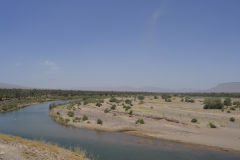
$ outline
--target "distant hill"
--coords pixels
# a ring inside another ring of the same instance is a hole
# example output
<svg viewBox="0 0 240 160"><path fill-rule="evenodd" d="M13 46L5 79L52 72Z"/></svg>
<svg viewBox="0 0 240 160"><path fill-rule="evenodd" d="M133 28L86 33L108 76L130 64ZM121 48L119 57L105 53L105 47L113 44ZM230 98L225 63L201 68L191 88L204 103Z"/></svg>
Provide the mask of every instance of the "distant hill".
<svg viewBox="0 0 240 160"><path fill-rule="evenodd" d="M23 88L27 88L22 86L10 84L4 83L0 83L0 88L5 89L11 89L15 88L18 89Z"/></svg>
<svg viewBox="0 0 240 160"><path fill-rule="evenodd" d="M225 92L236 93L236 92L240 93L240 82L232 82L228 83L224 83L220 84L215 87L210 89L209 91L212 92Z"/></svg>

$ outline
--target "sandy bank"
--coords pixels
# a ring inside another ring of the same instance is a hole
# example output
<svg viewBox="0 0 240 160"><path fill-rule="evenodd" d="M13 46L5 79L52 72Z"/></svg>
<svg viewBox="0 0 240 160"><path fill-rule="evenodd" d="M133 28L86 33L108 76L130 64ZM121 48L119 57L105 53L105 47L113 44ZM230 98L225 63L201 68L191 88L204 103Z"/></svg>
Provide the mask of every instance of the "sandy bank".
<svg viewBox="0 0 240 160"><path fill-rule="evenodd" d="M62 105L50 111L51 117L56 121L63 124L81 128L85 128L99 130L103 131L120 132L141 136L159 139L164 139L184 143L208 147L211 147L226 151L240 152L240 129L239 120L237 117L235 122L230 122L229 117L238 115L240 111L235 111L231 113L227 113L215 110L207 111L202 109L201 100L196 99L194 104L183 103L178 99L170 103L164 102L161 99L155 100L151 98L145 98L144 103L140 105L138 101L131 100L133 101L130 110L126 111L122 106L122 104L110 103L108 99L105 99L101 107L97 107L95 104L81 105L76 104L70 107L67 105ZM210 128L208 125L210 121L216 124L217 128ZM143 119L145 124L135 124L138 119ZM195 118L199 121L196 123L191 123L191 118ZM89 118L86 120L81 120L85 114ZM98 124L96 120L100 119L104 124ZM110 109L113 104L117 105L115 109ZM73 112L74 116L69 116L69 112ZM131 109L133 111L131 115L129 113ZM108 112L105 110L109 108Z"/></svg>
<svg viewBox="0 0 240 160"><path fill-rule="evenodd" d="M87 160L87 158L85 158L84 152L80 153L73 152L59 147L55 145L52 145L37 141L29 140L22 138L14 136L2 134L0 132L0 159L7 160L41 160L45 159L58 160Z"/></svg>

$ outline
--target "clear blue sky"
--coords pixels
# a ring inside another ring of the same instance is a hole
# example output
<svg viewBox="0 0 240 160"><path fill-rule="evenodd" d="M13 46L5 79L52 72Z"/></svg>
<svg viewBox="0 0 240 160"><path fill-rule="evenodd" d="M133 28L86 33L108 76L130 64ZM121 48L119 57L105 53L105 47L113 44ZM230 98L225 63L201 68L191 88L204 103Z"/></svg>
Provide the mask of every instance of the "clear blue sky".
<svg viewBox="0 0 240 160"><path fill-rule="evenodd" d="M108 87L129 86L136 87L151 86L174 89L185 88L194 88L205 89L222 82L240 81L240 0L234 0L124 0L118 1L108 0L0 0L0 82L15 84L32 87L57 88L88 87Z"/></svg>

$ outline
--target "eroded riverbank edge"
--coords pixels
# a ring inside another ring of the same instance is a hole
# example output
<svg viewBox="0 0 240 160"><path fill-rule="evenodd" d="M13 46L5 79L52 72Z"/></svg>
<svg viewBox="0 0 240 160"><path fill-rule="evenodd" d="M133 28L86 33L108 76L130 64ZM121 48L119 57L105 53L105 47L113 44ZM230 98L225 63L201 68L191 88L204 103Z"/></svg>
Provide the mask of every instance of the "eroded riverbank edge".
<svg viewBox="0 0 240 160"><path fill-rule="evenodd" d="M73 152L69 150L60 147L56 145L49 144L39 141L34 140L30 140L23 138L15 136L0 133L0 159L7 160L9 159L13 160L17 160L22 159L20 160L31 159L51 159L58 160L62 159L71 160L90 160L85 156L85 152L81 152L80 150L77 154L77 152Z"/></svg>

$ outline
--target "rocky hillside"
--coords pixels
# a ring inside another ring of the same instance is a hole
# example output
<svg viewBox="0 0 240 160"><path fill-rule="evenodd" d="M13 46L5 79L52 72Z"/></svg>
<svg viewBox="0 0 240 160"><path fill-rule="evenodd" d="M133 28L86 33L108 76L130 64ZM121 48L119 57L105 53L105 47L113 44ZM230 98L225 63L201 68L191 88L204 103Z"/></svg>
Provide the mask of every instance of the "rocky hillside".
<svg viewBox="0 0 240 160"><path fill-rule="evenodd" d="M224 83L220 84L213 88L208 91L212 92L223 92L238 93L236 92L240 93L240 82L231 82L229 83Z"/></svg>

